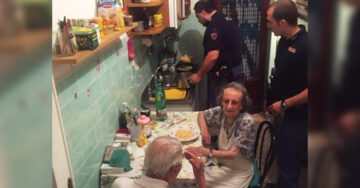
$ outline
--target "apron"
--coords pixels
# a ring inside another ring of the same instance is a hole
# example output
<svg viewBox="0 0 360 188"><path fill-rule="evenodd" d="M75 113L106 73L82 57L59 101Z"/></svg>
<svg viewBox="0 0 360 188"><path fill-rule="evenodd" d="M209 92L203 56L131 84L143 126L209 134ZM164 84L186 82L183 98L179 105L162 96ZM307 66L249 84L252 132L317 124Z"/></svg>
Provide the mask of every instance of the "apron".
<svg viewBox="0 0 360 188"><path fill-rule="evenodd" d="M218 188L221 187L225 187L230 188L228 187L241 188L247 188L249 185L253 175L253 164L250 160L246 158L240 153L233 159L218 159L216 160L224 165L220 167L218 166L205 167L205 177L207 184L209 188L214 187ZM222 123L222 124L219 136L218 145L219 150L228 150L234 145L235 137L233 133L235 131L230 131L231 137L229 138L224 127L225 123L224 117ZM235 124L232 128L235 129Z"/></svg>

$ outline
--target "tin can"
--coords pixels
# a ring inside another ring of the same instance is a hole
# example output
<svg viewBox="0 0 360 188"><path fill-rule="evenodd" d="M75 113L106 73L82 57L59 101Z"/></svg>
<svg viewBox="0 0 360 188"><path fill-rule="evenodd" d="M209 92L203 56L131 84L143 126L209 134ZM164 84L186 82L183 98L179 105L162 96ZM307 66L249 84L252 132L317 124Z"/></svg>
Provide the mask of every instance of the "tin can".
<svg viewBox="0 0 360 188"><path fill-rule="evenodd" d="M154 17L154 27L161 27L162 25L162 14L155 14Z"/></svg>

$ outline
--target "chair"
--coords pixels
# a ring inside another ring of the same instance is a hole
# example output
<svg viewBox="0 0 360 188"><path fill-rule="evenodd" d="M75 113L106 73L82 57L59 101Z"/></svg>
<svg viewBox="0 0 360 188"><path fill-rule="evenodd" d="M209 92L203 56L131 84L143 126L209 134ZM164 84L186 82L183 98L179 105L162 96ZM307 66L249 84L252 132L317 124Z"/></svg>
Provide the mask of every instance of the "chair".
<svg viewBox="0 0 360 188"><path fill-rule="evenodd" d="M262 121L258 126L256 138L254 150L254 161L253 159L254 167L254 175L252 180L249 186L249 188L258 188L263 186L264 180L274 160L276 151L276 140L274 127L272 125L269 121Z"/></svg>

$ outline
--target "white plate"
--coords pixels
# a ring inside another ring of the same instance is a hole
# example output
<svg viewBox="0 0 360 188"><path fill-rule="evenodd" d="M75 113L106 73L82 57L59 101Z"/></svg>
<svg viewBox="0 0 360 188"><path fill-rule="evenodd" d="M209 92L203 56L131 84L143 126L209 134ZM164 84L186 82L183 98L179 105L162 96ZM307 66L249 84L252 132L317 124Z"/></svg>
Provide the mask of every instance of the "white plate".
<svg viewBox="0 0 360 188"><path fill-rule="evenodd" d="M176 126L173 126L169 131L169 136L179 139L179 140L184 142L186 141L190 141L195 139L199 137L200 133L200 130L197 128L192 127L187 125L180 125ZM178 138L176 136L176 132L179 130L188 130L193 132L193 136L190 138L186 139Z"/></svg>

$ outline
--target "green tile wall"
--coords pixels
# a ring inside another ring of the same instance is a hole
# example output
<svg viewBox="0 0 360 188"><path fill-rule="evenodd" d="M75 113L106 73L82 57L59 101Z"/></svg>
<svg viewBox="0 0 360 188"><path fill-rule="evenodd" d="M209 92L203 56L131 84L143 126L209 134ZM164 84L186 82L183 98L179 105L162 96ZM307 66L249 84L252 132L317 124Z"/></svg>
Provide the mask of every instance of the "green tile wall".
<svg viewBox="0 0 360 188"><path fill-rule="evenodd" d="M154 45L156 50L151 56L146 54L145 48L141 43L141 39L134 39L135 46L136 60L139 66L139 70L135 70L128 60L127 47L127 39L124 39L81 65L78 69L73 72L66 78L56 84L57 92L59 100L65 132L73 171L77 188L94 188L99 186L99 172L105 146L111 145L115 133L119 126L118 121L119 111L123 110L122 103L127 101L131 107L140 107L141 94L157 63L161 41L157 38ZM74 97L77 92L77 98Z"/></svg>
<svg viewBox="0 0 360 188"><path fill-rule="evenodd" d="M51 96L51 51L47 50L52 45L50 40L45 49L34 49L33 53L24 55L18 52L15 54L24 58L18 61L12 61L14 66L10 67L5 66L6 70L0 76L0 177L0 187L4 186L10 188L33 187L44 188L52 186L51 177Z"/></svg>
<svg viewBox="0 0 360 188"><path fill-rule="evenodd" d="M192 56L192 62L200 66L203 63L204 51L202 44L203 38L204 33L206 28L198 22L195 13L191 13L181 24L181 25L178 31L179 41L175 42L174 47L175 50L179 52L179 57L186 54L190 56Z"/></svg>

